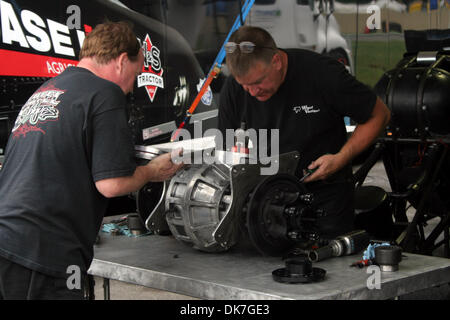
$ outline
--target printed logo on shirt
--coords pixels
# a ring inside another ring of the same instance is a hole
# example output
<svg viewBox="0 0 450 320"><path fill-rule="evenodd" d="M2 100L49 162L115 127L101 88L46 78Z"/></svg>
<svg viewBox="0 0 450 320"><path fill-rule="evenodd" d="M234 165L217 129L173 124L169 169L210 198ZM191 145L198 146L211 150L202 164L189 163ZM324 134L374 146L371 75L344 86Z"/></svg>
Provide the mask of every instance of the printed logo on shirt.
<svg viewBox="0 0 450 320"><path fill-rule="evenodd" d="M320 112L320 109L315 107L316 106L301 105L303 106L297 106L293 107L293 111L297 114L301 112L304 112L305 114L316 113Z"/></svg>
<svg viewBox="0 0 450 320"><path fill-rule="evenodd" d="M56 121L59 117L59 110L56 108L60 102L58 99L66 91L57 89L50 85L38 91L31 96L22 108L15 122L12 132L14 137L26 136L26 134L33 131L45 134L45 131L38 125L49 121Z"/></svg>

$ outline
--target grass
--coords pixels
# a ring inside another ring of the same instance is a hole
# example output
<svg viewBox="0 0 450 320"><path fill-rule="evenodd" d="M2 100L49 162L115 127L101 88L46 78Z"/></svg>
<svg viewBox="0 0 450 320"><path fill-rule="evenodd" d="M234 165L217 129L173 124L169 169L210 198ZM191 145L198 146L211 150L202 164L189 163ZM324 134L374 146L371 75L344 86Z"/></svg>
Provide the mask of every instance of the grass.
<svg viewBox="0 0 450 320"><path fill-rule="evenodd" d="M357 54L355 63L356 69L356 78L360 81L371 87L375 85L386 71L393 69L402 58L406 50L405 47L404 41L400 40L392 40L388 42L382 41L363 41L359 40L357 48ZM355 41L352 44L352 50L353 56L355 59Z"/></svg>

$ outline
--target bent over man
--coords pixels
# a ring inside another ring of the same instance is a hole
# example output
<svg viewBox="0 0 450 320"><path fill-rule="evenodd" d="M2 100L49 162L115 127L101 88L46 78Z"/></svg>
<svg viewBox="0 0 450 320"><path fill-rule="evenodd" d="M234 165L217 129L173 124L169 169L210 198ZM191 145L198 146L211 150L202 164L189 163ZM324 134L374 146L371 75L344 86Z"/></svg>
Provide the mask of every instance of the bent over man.
<svg viewBox="0 0 450 320"><path fill-rule="evenodd" d="M85 39L80 55L80 61L77 67L69 67L61 74L43 84L29 99L20 111L8 142L3 167L0 173L0 299L79 299L83 297L82 290L69 290L66 284L69 267L77 266L85 276L93 258L93 245L100 228L107 204L107 198L124 195L137 190L150 181L163 181L173 176L182 164L172 164L170 154L159 156L144 166L135 166L132 136L127 124L125 95L132 91L135 79L142 69L144 57L136 36L127 24L109 22L97 26Z"/></svg>
<svg viewBox="0 0 450 320"><path fill-rule="evenodd" d="M324 209L325 217L319 220L320 232L324 238L333 238L353 229L353 207L354 187L352 181L351 160L372 143L389 121L390 113L384 103L367 87L351 76L342 64L328 57L310 51L298 49L280 49L267 31L258 27L244 26L233 33L225 46L226 54L226 64L232 76L228 78L221 92L219 112L219 127L224 137L226 129L239 129L244 122L247 129L279 129L279 154L297 150L300 154L300 160L296 175L302 177L306 169L315 170L305 181L307 189L314 194L314 204L318 207ZM344 119L347 115L358 123L354 133L348 141Z"/></svg>

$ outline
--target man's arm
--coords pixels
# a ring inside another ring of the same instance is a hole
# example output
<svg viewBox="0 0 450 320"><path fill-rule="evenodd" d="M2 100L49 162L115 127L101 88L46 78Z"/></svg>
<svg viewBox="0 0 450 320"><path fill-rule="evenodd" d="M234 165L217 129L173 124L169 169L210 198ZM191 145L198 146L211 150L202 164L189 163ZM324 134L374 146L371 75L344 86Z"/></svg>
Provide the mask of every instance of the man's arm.
<svg viewBox="0 0 450 320"><path fill-rule="evenodd" d="M170 152L157 157L152 160L145 166L138 166L132 176L119 177L100 180L95 183L97 189L101 194L107 198L122 196L138 190L144 186L147 182L155 182L169 180L183 165L183 163L175 164L172 160Z"/></svg>
<svg viewBox="0 0 450 320"><path fill-rule="evenodd" d="M371 145L371 144L390 121L390 111L381 99L378 96L376 102L369 120L362 124L358 124L350 138L337 154L328 154L320 157L309 165L308 169L319 168L304 181L307 182L324 179L341 169L356 156Z"/></svg>

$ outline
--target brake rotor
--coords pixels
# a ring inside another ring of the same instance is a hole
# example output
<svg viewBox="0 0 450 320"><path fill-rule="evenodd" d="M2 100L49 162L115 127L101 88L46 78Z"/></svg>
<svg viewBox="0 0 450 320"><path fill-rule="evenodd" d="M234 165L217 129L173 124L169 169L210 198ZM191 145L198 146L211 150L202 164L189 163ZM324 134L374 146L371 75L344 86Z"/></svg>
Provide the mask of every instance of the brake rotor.
<svg viewBox="0 0 450 320"><path fill-rule="evenodd" d="M299 194L306 193L306 189L295 176L284 174L278 174L267 178L257 185L252 193L248 202L246 220L248 234L252 243L262 254L274 256L278 256L291 249L295 242L287 237L288 229L288 225L284 214L284 210L286 206L296 201Z"/></svg>

